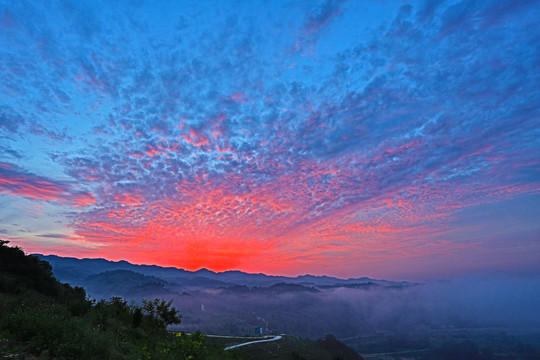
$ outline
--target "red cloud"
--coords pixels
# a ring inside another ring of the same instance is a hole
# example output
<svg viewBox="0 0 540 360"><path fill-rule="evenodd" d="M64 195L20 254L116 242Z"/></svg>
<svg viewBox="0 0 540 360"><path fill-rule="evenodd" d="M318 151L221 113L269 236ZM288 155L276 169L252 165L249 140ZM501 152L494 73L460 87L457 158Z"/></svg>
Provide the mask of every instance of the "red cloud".
<svg viewBox="0 0 540 360"><path fill-rule="evenodd" d="M6 163L0 163L0 192L6 193L31 199L42 200L51 200L71 203L77 206L84 206L96 203L94 198L89 192L74 192L69 184L62 182L56 182L50 179L25 172L17 166Z"/></svg>

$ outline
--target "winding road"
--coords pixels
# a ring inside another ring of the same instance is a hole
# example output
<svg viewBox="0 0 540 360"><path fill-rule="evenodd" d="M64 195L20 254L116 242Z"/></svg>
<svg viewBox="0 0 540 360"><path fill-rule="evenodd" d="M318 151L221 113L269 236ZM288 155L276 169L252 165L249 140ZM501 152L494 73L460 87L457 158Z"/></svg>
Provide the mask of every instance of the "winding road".
<svg viewBox="0 0 540 360"><path fill-rule="evenodd" d="M231 346L225 348L224 350L229 350L244 346L257 343L268 342L280 340L282 338L279 334L278 336L275 336L272 338L260 340L252 341Z"/></svg>

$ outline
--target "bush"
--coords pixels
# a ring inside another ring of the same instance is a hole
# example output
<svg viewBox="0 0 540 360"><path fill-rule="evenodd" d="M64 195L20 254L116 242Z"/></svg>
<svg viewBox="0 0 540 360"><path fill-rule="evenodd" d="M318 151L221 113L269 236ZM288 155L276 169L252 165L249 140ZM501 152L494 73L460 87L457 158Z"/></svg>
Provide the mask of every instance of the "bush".
<svg viewBox="0 0 540 360"><path fill-rule="evenodd" d="M188 336L184 333L180 332L176 334L176 340L177 346L181 351L185 359L192 360L199 360L206 359L207 353L208 353L206 345L206 335L199 330Z"/></svg>

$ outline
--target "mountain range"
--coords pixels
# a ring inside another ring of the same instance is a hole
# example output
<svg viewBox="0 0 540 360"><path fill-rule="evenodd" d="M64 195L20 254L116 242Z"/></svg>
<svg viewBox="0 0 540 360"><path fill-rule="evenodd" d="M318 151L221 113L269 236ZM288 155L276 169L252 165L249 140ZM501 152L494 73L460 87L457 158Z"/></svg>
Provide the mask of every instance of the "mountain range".
<svg viewBox="0 0 540 360"><path fill-rule="evenodd" d="M345 337L374 332L381 328L380 322L374 323L369 308L382 291L392 296L414 286L410 283L371 279L367 277L344 279L326 276L303 275L296 277L275 276L237 271L214 272L206 269L191 271L176 268L151 265L137 265L124 261L111 261L103 259L83 259L35 254L52 265L54 276L60 281L84 288L89 296L97 300L121 297L131 302L139 303L144 299L160 298L173 301L174 306L184 315L179 329L189 331L200 329L207 333L240 336L253 333L255 328L262 327L267 334L287 334L304 337L319 338L331 333L339 337ZM366 305L359 305L357 298L367 300Z"/></svg>
<svg viewBox="0 0 540 360"><path fill-rule="evenodd" d="M343 279L326 276L305 275L294 277L276 276L259 273L255 274L235 270L222 272L215 272L204 268L196 271L189 271L172 267L162 267L154 265L140 265L132 264L126 261L111 261L99 258L93 259L81 259L51 255L34 254L52 265L55 277L61 281L86 288L90 295L98 298L109 295L115 291L141 293L142 289L158 292L182 293L197 289L227 289L240 291L240 287L246 287L253 290L264 288L278 289L277 284L289 284L289 286L280 286L281 291L298 291L345 287L350 288L356 287L361 288L372 286L397 287L411 285L407 283L373 279L366 277Z"/></svg>

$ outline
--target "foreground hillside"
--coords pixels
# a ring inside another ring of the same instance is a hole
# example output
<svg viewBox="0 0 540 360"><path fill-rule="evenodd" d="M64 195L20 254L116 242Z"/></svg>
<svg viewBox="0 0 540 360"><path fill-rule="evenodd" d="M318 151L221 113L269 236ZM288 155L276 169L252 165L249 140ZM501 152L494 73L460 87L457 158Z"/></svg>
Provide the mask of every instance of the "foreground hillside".
<svg viewBox="0 0 540 360"><path fill-rule="evenodd" d="M207 344L205 334L198 332L191 335L180 335L167 331L167 326L180 323L181 315L168 303L162 300L146 301L141 306L131 305L121 298L114 298L97 302L88 300L84 289L60 283L52 275L51 266L37 257L25 255L19 248L7 246L7 242L0 240L0 354L5 358L32 359L222 359L241 359L245 358L238 352L226 352L219 346Z"/></svg>
<svg viewBox="0 0 540 360"><path fill-rule="evenodd" d="M323 360L327 359L358 360L363 359L352 350L332 337L316 341L287 337L272 345L280 350L270 352L265 344L253 344L229 351L224 350L226 346L248 342L250 338L231 339L224 337L211 338L199 331L190 334L168 331L168 326L181 323L182 315L168 302L158 299L151 301L143 300L140 305L134 305L119 297L99 301L87 300L85 289L60 283L53 276L50 264L34 256L25 255L19 248L8 246L8 242L0 240L0 355L4 358L29 359L169 359L209 360L226 359L248 360L253 359L306 359ZM111 275L127 281L133 274L126 272Z"/></svg>

